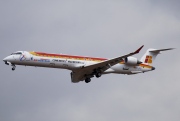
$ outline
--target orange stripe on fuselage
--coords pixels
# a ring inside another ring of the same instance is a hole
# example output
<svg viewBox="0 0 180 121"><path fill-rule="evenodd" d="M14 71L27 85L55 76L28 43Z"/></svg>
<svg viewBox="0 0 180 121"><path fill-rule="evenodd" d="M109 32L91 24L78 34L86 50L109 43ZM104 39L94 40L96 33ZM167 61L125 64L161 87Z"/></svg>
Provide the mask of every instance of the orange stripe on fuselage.
<svg viewBox="0 0 180 121"><path fill-rule="evenodd" d="M139 64L140 67L147 68L152 68L152 66L144 64Z"/></svg>
<svg viewBox="0 0 180 121"><path fill-rule="evenodd" d="M72 55L58 54L52 54L40 52L29 52L33 55L34 55L42 57L58 58L69 59L81 60L94 61L104 61L108 59L102 58L98 58L83 56L76 56Z"/></svg>
<svg viewBox="0 0 180 121"><path fill-rule="evenodd" d="M99 62L104 61L109 59L103 58L97 58L93 57L81 56L68 55L62 54L54 54L39 52L29 52L33 55L43 57L58 58L68 59L81 60L94 61ZM145 64L139 64L139 66L146 68L151 68L153 67ZM124 60L119 63L121 64L125 64Z"/></svg>

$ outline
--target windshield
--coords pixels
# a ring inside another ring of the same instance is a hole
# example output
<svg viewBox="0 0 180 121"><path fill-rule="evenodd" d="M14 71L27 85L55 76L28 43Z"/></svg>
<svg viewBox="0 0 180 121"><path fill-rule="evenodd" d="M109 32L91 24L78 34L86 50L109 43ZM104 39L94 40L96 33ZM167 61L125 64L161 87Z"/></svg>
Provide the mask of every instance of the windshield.
<svg viewBox="0 0 180 121"><path fill-rule="evenodd" d="M10 54L12 55L21 55L23 53L21 52L17 52L15 53Z"/></svg>

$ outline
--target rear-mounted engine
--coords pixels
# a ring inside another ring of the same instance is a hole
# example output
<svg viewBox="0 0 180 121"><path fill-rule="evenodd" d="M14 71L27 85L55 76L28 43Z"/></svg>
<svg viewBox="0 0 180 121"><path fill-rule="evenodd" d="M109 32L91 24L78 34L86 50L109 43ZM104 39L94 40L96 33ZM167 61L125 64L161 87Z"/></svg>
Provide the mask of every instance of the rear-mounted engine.
<svg viewBox="0 0 180 121"><path fill-rule="evenodd" d="M133 65L133 66L141 64L142 62L137 59L138 58L132 57L128 57L126 58L125 59L125 64L129 65Z"/></svg>

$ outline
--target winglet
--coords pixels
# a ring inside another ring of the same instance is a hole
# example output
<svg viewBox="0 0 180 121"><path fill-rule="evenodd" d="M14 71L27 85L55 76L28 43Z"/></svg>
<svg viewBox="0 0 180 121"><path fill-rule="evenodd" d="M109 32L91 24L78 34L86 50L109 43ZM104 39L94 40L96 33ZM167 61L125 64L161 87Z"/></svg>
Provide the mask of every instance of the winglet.
<svg viewBox="0 0 180 121"><path fill-rule="evenodd" d="M140 51L144 46L145 45L142 46L133 53L136 54L140 52Z"/></svg>

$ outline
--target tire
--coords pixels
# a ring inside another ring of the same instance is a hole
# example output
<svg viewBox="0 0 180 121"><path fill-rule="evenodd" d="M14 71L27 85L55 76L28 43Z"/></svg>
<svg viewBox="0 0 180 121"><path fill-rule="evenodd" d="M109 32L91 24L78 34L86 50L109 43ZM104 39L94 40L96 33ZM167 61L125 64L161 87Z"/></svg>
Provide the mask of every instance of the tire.
<svg viewBox="0 0 180 121"><path fill-rule="evenodd" d="M97 78L101 77L101 73L97 73L96 76Z"/></svg>
<svg viewBox="0 0 180 121"><path fill-rule="evenodd" d="M85 81L87 83L88 83L92 80L90 78L86 78Z"/></svg>

